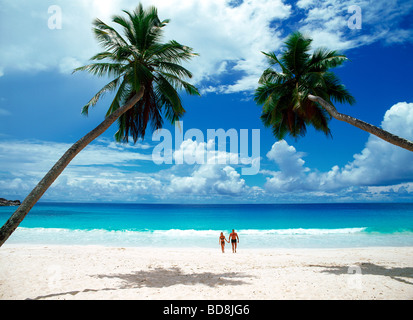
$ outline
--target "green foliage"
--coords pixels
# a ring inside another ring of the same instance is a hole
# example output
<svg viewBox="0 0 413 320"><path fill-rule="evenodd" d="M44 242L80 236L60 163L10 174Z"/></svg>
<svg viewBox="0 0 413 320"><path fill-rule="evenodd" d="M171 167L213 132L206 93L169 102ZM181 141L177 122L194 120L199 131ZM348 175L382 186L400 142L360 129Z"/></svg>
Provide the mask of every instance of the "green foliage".
<svg viewBox="0 0 413 320"><path fill-rule="evenodd" d="M256 90L254 99L258 105L262 105L261 119L266 127L271 127L274 135L278 139L282 139L288 134L296 138L306 135L307 126L310 125L330 137L331 133L328 124L331 117L319 104L308 99L309 94L319 96L332 104L331 100L343 103L355 104L355 100L340 82L336 75L328 70L341 65L347 57L335 51L330 51L324 48L318 48L310 55L312 39L304 37L300 32L293 32L285 43L285 48L279 58L273 53L265 53L270 67L264 71L259 81L259 86Z"/></svg>
<svg viewBox="0 0 413 320"><path fill-rule="evenodd" d="M180 119L185 113L178 91L184 90L191 95L199 95L198 89L184 79L192 77L192 73L180 65L183 61L188 61L196 55L192 49L173 40L166 43L161 43L164 28L170 20L160 20L155 7L144 8L140 3L133 12L123 11L125 16L116 15L111 19L121 33L97 18L93 23L93 31L96 38L105 51L98 53L90 59L97 62L75 69L74 72L86 71L96 76L106 76L114 78L100 90L82 109L82 114L87 115L90 107L95 105L103 95L109 92L116 92L107 112L107 116L122 106L138 92L142 85L145 88L143 98L132 108L118 118L119 129L115 135L117 141L127 142L131 134L135 142L144 136L149 122L154 130L160 129L163 124L163 117L172 122Z"/></svg>

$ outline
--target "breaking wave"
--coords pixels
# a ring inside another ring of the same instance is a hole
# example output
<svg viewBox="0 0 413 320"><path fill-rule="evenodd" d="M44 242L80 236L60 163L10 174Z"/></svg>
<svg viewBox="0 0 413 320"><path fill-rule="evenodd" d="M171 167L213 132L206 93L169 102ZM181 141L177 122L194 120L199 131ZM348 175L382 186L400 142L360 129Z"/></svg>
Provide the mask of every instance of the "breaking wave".
<svg viewBox="0 0 413 320"><path fill-rule="evenodd" d="M115 246L162 247L216 247L218 243L218 237L222 231L227 237L231 230L200 230L190 229L184 230L180 229L158 230L134 230L76 229L54 228L31 228L19 227L8 241L12 244L39 244L62 245L92 245ZM359 246L359 244L365 244L366 236L371 240L376 237L369 234L366 227L359 228L319 229L294 228L290 229L268 229L264 230L254 229L247 229L237 230L240 238L240 246L245 248L302 247L324 247Z"/></svg>

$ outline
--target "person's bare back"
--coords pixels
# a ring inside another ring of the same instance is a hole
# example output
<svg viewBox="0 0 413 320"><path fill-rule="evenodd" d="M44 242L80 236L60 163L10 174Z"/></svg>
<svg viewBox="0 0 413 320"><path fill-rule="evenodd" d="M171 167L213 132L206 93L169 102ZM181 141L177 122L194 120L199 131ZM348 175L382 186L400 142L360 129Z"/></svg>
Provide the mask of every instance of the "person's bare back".
<svg viewBox="0 0 413 320"><path fill-rule="evenodd" d="M236 253L237 245L237 240L239 244L239 239L238 235L233 228L231 235L230 233L229 238L230 240L232 245L232 249L233 253Z"/></svg>

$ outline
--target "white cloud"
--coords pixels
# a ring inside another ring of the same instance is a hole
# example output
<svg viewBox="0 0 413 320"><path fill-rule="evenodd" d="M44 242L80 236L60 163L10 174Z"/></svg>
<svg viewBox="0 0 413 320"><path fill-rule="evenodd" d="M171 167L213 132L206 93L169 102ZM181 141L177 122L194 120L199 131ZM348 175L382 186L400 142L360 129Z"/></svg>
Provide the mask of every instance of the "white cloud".
<svg viewBox="0 0 413 320"><path fill-rule="evenodd" d="M64 57L60 62L58 66L60 72L64 74L68 74L72 73L75 68L82 66L82 63L75 58L71 57Z"/></svg>
<svg viewBox="0 0 413 320"><path fill-rule="evenodd" d="M215 150L212 141L207 143L188 140L184 141L172 156L176 157L182 155L185 160L182 164L176 164L159 166L152 163L152 145L147 143L132 145L116 144L108 139L99 139L90 145L77 156L45 194L43 200L56 201L106 201L223 202L228 201L251 202L270 202L275 200L284 202L339 201L364 201L409 200L413 199L413 153L390 144L374 137L370 136L364 148L345 166L333 166L329 171L323 172L308 167L305 162L306 155L283 140L275 143L266 155L267 159L278 167L260 171L267 178L263 187L255 183L249 184L239 172L242 167L251 165L241 159L239 154ZM0 195L21 200L38 182L70 145L65 143L37 141L0 141ZM413 103L400 102L392 106L385 114L382 123L383 128L408 139L413 139ZM211 160L198 164L188 164L188 158ZM236 158L239 164L229 163Z"/></svg>
<svg viewBox="0 0 413 320"><path fill-rule="evenodd" d="M284 3L280 0L253 0L245 1L236 7L229 5L229 1L215 0L204 1L190 0L177 2L169 1L149 1L145 3L152 3L158 7L160 15L171 18L171 22L167 29L167 38L173 38L194 48L201 56L193 60L189 67L194 73L195 81L208 80L214 83L207 92L212 91L226 93L255 89L261 72L267 66L261 51L277 50L282 43L278 32L269 27L272 21L280 22L291 15L291 6ZM240 72L239 80L232 84L221 84L216 81L217 76L224 74L231 74L235 72Z"/></svg>
<svg viewBox="0 0 413 320"><path fill-rule="evenodd" d="M3 168L9 168L10 170L27 171L35 170L39 172L50 169L53 164L64 154L71 144L54 142L38 141L0 141L0 149L2 154L7 156L7 164L3 156L0 160ZM96 142L87 146L82 152L73 159L70 165L75 166L113 165L123 165L135 161L147 160L152 160L151 155L140 153L135 151L131 152L127 152L127 148L122 145L114 147L110 144L108 146L106 140L100 140L100 142Z"/></svg>
<svg viewBox="0 0 413 320"><path fill-rule="evenodd" d="M388 143L374 136L370 135L365 147L360 154L354 155L354 160L339 171L335 176L336 181L341 184L348 183L348 184L355 183L359 185L383 185L390 184L396 181L408 180L413 181L413 153ZM413 103L400 102L394 105L387 111L381 124L382 128L390 132L413 141Z"/></svg>
<svg viewBox="0 0 413 320"><path fill-rule="evenodd" d="M170 202L179 199L190 201L212 199L216 201L222 198L240 197L247 194L249 190L244 180L233 166L226 164L218 164L217 159L228 160L235 155L219 151L207 151L205 143L190 142L183 143L177 152L181 152L185 157L192 156L194 152L211 153L210 158L212 163L197 164L191 165L186 163L169 166L158 166L152 163L151 147L147 144L132 145L116 144L107 139L99 139L88 146L77 155L44 195L42 200L57 201L164 201ZM0 141L0 194L7 197L23 199L70 146L71 144L40 141ZM256 187L253 193L257 193Z"/></svg>
<svg viewBox="0 0 413 320"><path fill-rule="evenodd" d="M326 1L312 0L300 0L295 7L280 0L245 0L234 6L230 1L218 0L201 1L197 0L176 1L166 0L145 0L143 5L156 5L161 19L171 18L171 22L165 30L165 40L174 39L193 48L199 55L185 66L194 73L193 82L201 86L201 92L229 93L255 90L260 75L267 65L261 51L280 51L285 37L284 30L294 27L314 38L313 47L324 46L334 49L345 50L382 40L388 43L410 41L413 37L413 30L405 29L398 25L413 11L413 5L407 1L402 3L384 0L371 2L367 0L330 0ZM48 9L50 4L21 0L3 0L0 12L0 28L5 31L0 39L0 46L7 49L0 51L0 76L16 70L37 71L55 69L63 73L67 73L80 64L85 64L92 55L101 50L91 32L91 21L97 17L110 24L112 14L121 14L122 9L133 10L138 2L131 0L77 0L69 1L57 0L52 3L62 9L62 29L48 29L48 20L50 16ZM358 5L362 10L362 30L349 30L347 22L351 15L347 10L350 5ZM297 22L297 16L303 16L301 20Z"/></svg>
<svg viewBox="0 0 413 320"><path fill-rule="evenodd" d="M275 162L279 166L279 171L262 170L263 174L268 176L265 186L267 191L286 193L295 192L295 194L309 192L315 195L319 193L335 197L349 197L353 199L362 196L365 200L372 197L377 200L383 200L391 193L398 194L402 197L413 198L413 153L393 145L371 135L368 140L364 149L359 153L354 155L354 160L343 167L335 166L328 172L320 172L304 167L304 154L297 151L293 146L289 146L284 140L275 143L267 154L267 158ZM382 128L407 139L413 140L413 103L400 102L392 106L385 114L382 124Z"/></svg>
<svg viewBox="0 0 413 320"><path fill-rule="evenodd" d="M297 6L304 11L305 16L300 22L299 29L313 39L312 47L326 47L336 50L345 50L372 43L381 40L387 43L408 41L413 39L413 32L398 25L413 11L413 4L410 2L388 1L382 0L378 1L360 0L355 1L351 0L328 0L324 1L314 0L299 0ZM355 29L353 30L348 27L348 22L354 15L354 11L348 9L352 6L358 6L361 11L361 29Z"/></svg>
<svg viewBox="0 0 413 320"><path fill-rule="evenodd" d="M302 158L304 154L296 151L296 150L293 146L289 146L284 139L273 144L272 148L267 154L267 158L275 162L279 166L279 171L263 170L262 173L266 175L271 175L267 179L265 186L268 191L272 192L277 191L286 192L303 191L308 188L307 173L311 170L304 166L305 162Z"/></svg>
<svg viewBox="0 0 413 320"><path fill-rule="evenodd" d="M284 175L289 176L296 176L308 171L309 169L304 167L305 162L302 158L304 154L296 151L296 150L293 146L289 146L285 140L281 140L273 144L272 148L267 154L267 158L276 162Z"/></svg>
<svg viewBox="0 0 413 320"><path fill-rule="evenodd" d="M288 18L291 12L291 5L283 4L282 0L253 0L245 1L238 6L231 6L227 1L217 0L201 1L197 0L175 1L143 1L145 6L154 5L158 8L160 19L170 18L171 22L165 30L165 40L174 39L193 48L200 56L193 59L187 67L194 73L194 82L199 83L203 80L211 81L217 92L231 92L255 89L259 75L265 66L264 56L259 52L278 49L281 44L279 33L270 28L270 23ZM122 9L132 10L138 5L136 1L129 0L107 1L75 0L70 2L59 0L52 2L61 8L62 16L62 29L48 29L48 4L19 0L4 0L0 11L1 29L5 30L0 41L0 46L8 49L0 51L0 72L8 72L14 70L40 71L55 68L61 72L67 73L80 64L86 63L90 57L101 50L91 32L91 21L97 17L110 24L112 14L121 14ZM216 82L218 76L235 72L240 72L239 80L229 85Z"/></svg>
<svg viewBox="0 0 413 320"><path fill-rule="evenodd" d="M296 6L300 8L305 9L312 5L315 1L316 0L299 0L298 2L297 0Z"/></svg>
<svg viewBox="0 0 413 320"><path fill-rule="evenodd" d="M211 139L208 143L189 140L185 140L180 146L180 148L174 152L174 159L182 158L184 163L174 165L170 171L170 184L168 189L171 194L176 193L203 195L211 196L214 195L237 195L246 191L246 186L245 181L237 171L233 167L228 164L233 163L246 163L243 159L239 159L239 155L228 152L215 150L215 144ZM187 164L198 163L194 166Z"/></svg>
<svg viewBox="0 0 413 320"><path fill-rule="evenodd" d="M194 170L190 176L185 176L179 177L172 175L170 185L168 189L170 193L178 193L202 195L212 196L221 195L236 195L242 192L245 187L245 180L240 178L240 175L233 167L220 165L204 164L199 167L198 169Z"/></svg>
<svg viewBox="0 0 413 320"><path fill-rule="evenodd" d="M106 140L100 140L88 146L77 156L73 160L46 193L45 199L59 201L63 200L74 201L89 201L106 199L115 200L124 198L126 202L132 196L126 191L134 189L133 196L140 190L147 190L149 185L155 188L157 182L144 173L135 172L140 167L143 161L152 161L151 155L140 151L136 148L132 148L122 145L113 147ZM38 182L72 144L38 141L0 141L0 194L16 195L20 198L24 197ZM101 196L97 197L98 189Z"/></svg>

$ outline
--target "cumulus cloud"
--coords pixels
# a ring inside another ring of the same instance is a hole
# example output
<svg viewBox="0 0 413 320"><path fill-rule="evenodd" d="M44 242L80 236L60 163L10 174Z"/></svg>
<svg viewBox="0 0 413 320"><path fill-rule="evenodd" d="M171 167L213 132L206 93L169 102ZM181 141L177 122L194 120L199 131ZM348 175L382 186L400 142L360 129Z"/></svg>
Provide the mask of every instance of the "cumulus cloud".
<svg viewBox="0 0 413 320"><path fill-rule="evenodd" d="M170 184L168 189L171 192L190 194L214 196L219 195L236 195L243 191L245 187L245 180L241 178L239 173L231 166L204 164L199 167L198 169L194 170L190 176L185 176L179 177L172 175Z"/></svg>
<svg viewBox="0 0 413 320"><path fill-rule="evenodd" d="M168 189L170 193L178 193L202 195L237 195L244 192L246 187L245 180L241 176L229 163L238 163L238 154L215 150L214 143L211 139L208 143L189 140L185 140L174 153L175 158L183 158L184 161L180 164L176 164L170 171L170 182ZM201 161L195 162L196 158ZM198 163L193 167L193 163Z"/></svg>
<svg viewBox="0 0 413 320"><path fill-rule="evenodd" d="M368 140L365 147L360 154L354 155L354 160L338 171L335 177L336 181L341 184L345 183L349 184L356 183L359 185L382 185L391 184L398 181L402 182L413 181L413 153L388 143L376 137L371 135ZM386 113L381 125L383 129L410 140L413 140L413 103L400 102L391 107Z"/></svg>
<svg viewBox="0 0 413 320"><path fill-rule="evenodd" d="M267 158L274 161L278 164L281 172L286 176L297 176L308 171L309 169L304 167L305 162L302 158L304 154L296 151L296 150L293 146L289 146L285 140L280 141L275 143L267 154Z"/></svg>
<svg viewBox="0 0 413 320"><path fill-rule="evenodd" d="M304 166L305 162L302 158L304 154L296 151L296 150L293 146L289 146L284 139L273 144L272 148L267 154L267 158L275 162L278 166L280 170L278 171L263 170L262 173L272 176L273 177L267 178L266 189L272 192L275 191L289 192L296 191L303 191L307 184L306 173L310 171L310 169Z"/></svg>
<svg viewBox="0 0 413 320"><path fill-rule="evenodd" d="M370 197L380 200L386 199L387 195L398 193L400 197L413 197L413 153L388 143L376 137L371 135L362 151L354 155L354 159L342 168L336 165L327 172L321 172L305 167L304 154L297 151L293 146L289 146L286 141L282 140L275 143L267 154L267 158L275 162L279 166L279 171L262 170L263 175L268 175L265 186L266 190L270 192L313 192L314 194L347 197L364 197L364 200ZM381 124L382 128L405 138L413 140L413 103L400 102L394 105L387 111Z"/></svg>
<svg viewBox="0 0 413 320"><path fill-rule="evenodd" d="M194 156L196 152L201 152L206 155L210 153L209 157L212 161L199 164L195 162L176 164L169 166L159 166L152 163L152 145L140 143L136 145L117 144L106 139L101 139L87 146L78 156L77 155L44 195L42 199L52 201L161 201L172 202L179 199L191 202L197 200L205 201L209 199L218 200L224 198L247 196L249 189L245 181L233 166L227 164L234 155L220 151L208 150L206 143L193 141L184 141L175 153L181 153L186 158ZM0 156L0 194L6 197L22 199L28 194L65 151L69 148L71 144L43 141L0 141L0 154L5 156ZM257 195L257 187L251 191ZM217 159L226 160L218 163Z"/></svg>

